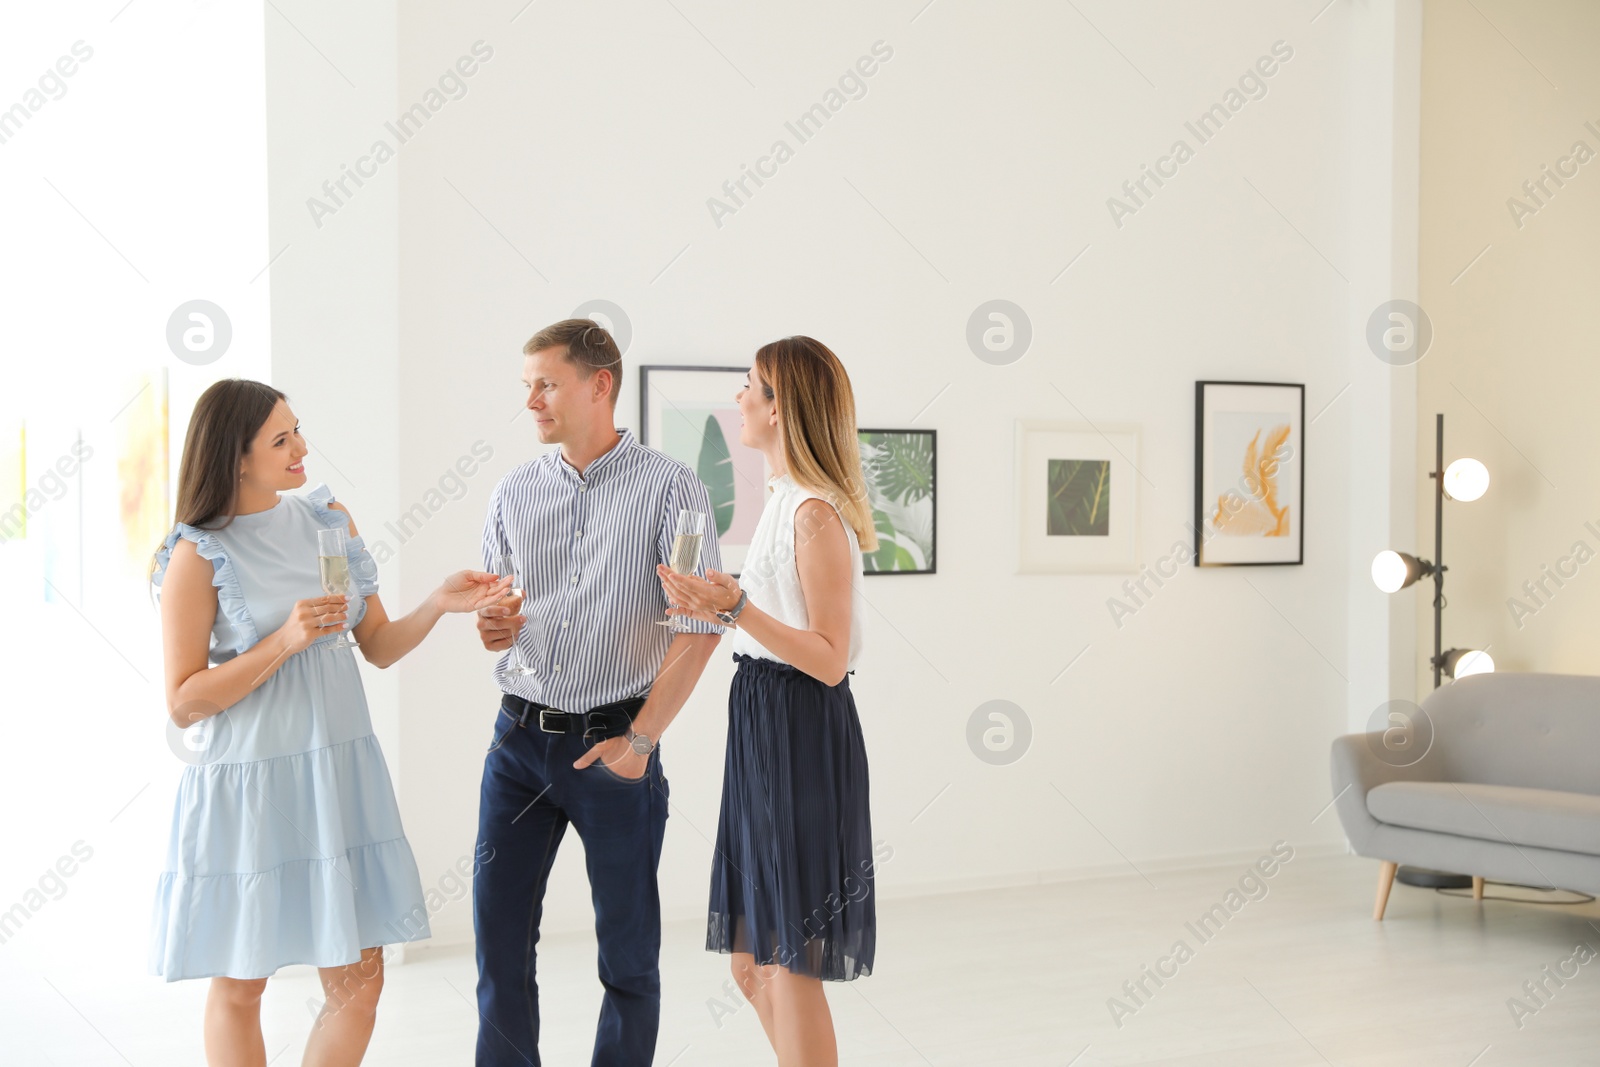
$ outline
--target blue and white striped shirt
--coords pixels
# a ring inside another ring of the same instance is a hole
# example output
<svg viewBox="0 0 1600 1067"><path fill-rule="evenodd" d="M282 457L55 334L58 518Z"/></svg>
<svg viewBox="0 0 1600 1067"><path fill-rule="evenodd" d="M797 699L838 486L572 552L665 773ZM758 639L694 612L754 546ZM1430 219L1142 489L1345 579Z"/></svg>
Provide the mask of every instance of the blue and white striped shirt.
<svg viewBox="0 0 1600 1067"><path fill-rule="evenodd" d="M574 713L644 693L651 688L674 635L655 621L665 619L666 600L655 566L669 563L680 508L706 515L700 571L722 568L707 488L687 465L638 443L629 429L618 429L621 439L610 451L593 461L581 477L557 449L513 469L497 484L491 496L482 541L485 570L495 571L496 556L507 553L515 556L526 595L522 610L527 620L515 644L535 676L508 675L509 650L495 663L494 676L502 691ZM690 633L722 633L722 626L686 619Z"/></svg>

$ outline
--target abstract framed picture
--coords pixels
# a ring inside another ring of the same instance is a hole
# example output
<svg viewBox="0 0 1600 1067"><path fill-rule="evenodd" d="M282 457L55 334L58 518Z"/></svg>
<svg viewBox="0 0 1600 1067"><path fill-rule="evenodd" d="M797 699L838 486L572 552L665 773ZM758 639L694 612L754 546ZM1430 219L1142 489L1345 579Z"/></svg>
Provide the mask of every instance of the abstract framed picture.
<svg viewBox="0 0 1600 1067"><path fill-rule="evenodd" d="M1132 572L1138 570L1139 429L1131 426L1083 426L1020 420L1016 429L1017 474L1016 485L1020 538L1019 573Z"/></svg>
<svg viewBox="0 0 1600 1067"><path fill-rule="evenodd" d="M936 430L857 429L862 465L879 543L878 551L863 554L863 574L936 574L936 549L937 441Z"/></svg>
<svg viewBox="0 0 1600 1067"><path fill-rule="evenodd" d="M747 367L657 365L640 367L640 442L683 462L695 471L708 490L724 571L737 576L742 570L753 534L766 501L768 472L761 452L739 444L740 415L734 396L744 384Z"/></svg>
<svg viewBox="0 0 1600 1067"><path fill-rule="evenodd" d="M159 543L170 528L169 440L168 377L166 367L142 374L128 383L126 392L133 397L118 415L117 472L119 491L119 516L124 536L124 557L127 576L136 577L145 574L153 544Z"/></svg>
<svg viewBox="0 0 1600 1067"><path fill-rule="evenodd" d="M1196 381L1195 515L1193 524L1196 566L1275 565L1303 565L1304 523L1304 384L1218 381Z"/></svg>

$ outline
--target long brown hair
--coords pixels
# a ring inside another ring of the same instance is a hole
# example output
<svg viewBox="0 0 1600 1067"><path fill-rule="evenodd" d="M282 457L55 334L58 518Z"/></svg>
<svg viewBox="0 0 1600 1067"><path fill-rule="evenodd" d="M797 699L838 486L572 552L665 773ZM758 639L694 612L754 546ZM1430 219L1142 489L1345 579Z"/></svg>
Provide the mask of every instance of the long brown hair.
<svg viewBox="0 0 1600 1067"><path fill-rule="evenodd" d="M217 381L207 388L197 401L191 417L180 463L175 521L197 527L217 529L230 525L237 510L240 463L278 402L288 399L285 394L272 386L252 380L234 378ZM152 576L156 564L152 557Z"/></svg>
<svg viewBox="0 0 1600 1067"><path fill-rule="evenodd" d="M785 462L793 481L828 498L855 532L859 547L863 553L877 550L878 542L861 463L852 385L842 363L828 347L811 337L796 335L769 343L757 350L755 362L767 399L777 399Z"/></svg>

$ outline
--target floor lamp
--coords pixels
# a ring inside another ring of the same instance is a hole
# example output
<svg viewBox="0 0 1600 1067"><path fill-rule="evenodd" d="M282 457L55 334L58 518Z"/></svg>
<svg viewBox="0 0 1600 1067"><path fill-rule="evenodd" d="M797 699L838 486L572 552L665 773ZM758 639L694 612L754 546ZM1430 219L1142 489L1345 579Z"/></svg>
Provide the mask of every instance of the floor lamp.
<svg viewBox="0 0 1600 1067"><path fill-rule="evenodd" d="M1444 467L1444 414L1436 415L1436 466L1428 476L1434 480L1435 543L1433 561L1392 550L1381 551L1373 561L1372 578L1380 590L1391 594L1431 576L1433 580L1433 654L1430 659L1435 690L1445 676L1454 679L1477 673L1493 672L1494 663L1486 651L1456 648L1442 649L1442 613L1445 606L1444 577L1447 568L1442 561L1442 528L1445 499L1472 502L1485 494L1489 484L1489 471L1478 459L1461 458ZM1395 877L1404 884L1433 888L1465 888L1473 885L1470 876L1402 866Z"/></svg>

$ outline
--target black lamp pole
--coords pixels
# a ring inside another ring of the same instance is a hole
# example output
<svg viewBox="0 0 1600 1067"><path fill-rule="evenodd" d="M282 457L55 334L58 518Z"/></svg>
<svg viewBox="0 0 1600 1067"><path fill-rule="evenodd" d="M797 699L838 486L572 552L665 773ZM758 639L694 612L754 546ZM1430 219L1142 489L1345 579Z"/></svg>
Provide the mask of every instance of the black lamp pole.
<svg viewBox="0 0 1600 1067"><path fill-rule="evenodd" d="M1445 603L1443 590L1445 567L1442 561L1442 524L1444 497L1443 479L1444 475L1444 414L1439 412L1436 416L1436 466L1430 476L1435 482L1435 545L1433 574L1435 587L1434 608L1434 644L1431 662L1433 669L1433 681L1435 689L1440 688L1443 663L1442 638L1442 613Z"/></svg>
<svg viewBox="0 0 1600 1067"><path fill-rule="evenodd" d="M1433 564L1434 595L1434 646L1431 660L1435 690L1441 686L1444 657L1442 649L1442 613L1445 603L1443 588L1445 567L1442 562L1442 524L1444 497L1444 414L1439 412L1436 417L1436 466L1430 476L1435 482L1435 548ZM1470 876L1402 865L1396 873L1396 878L1404 884L1427 888L1466 888L1473 884Z"/></svg>

